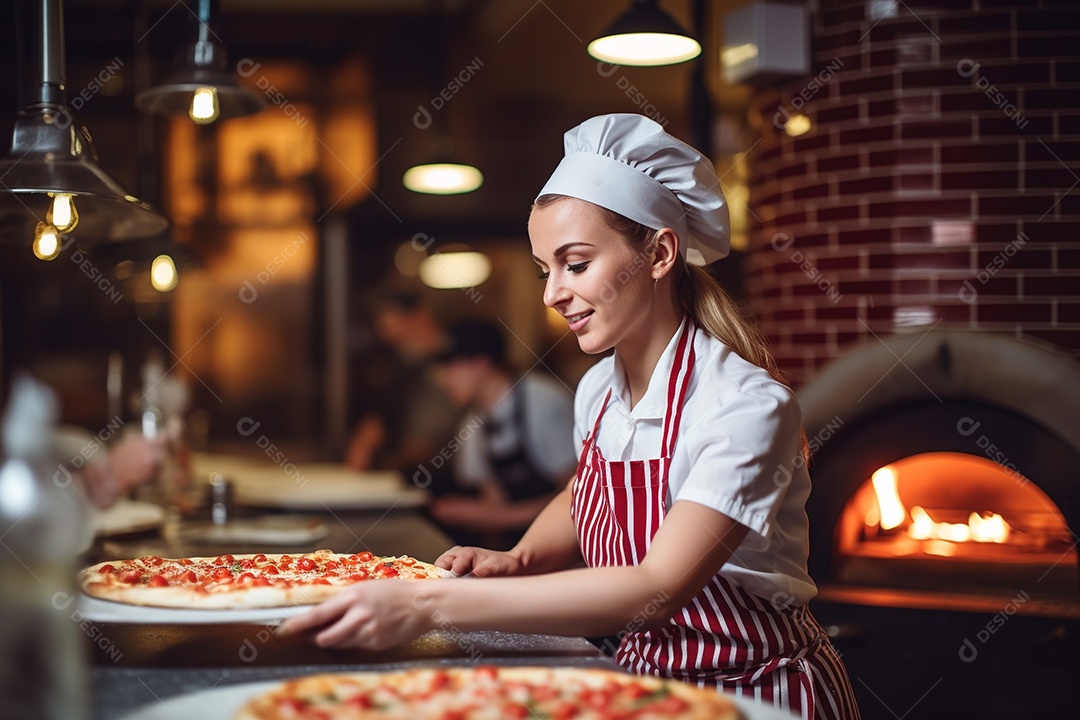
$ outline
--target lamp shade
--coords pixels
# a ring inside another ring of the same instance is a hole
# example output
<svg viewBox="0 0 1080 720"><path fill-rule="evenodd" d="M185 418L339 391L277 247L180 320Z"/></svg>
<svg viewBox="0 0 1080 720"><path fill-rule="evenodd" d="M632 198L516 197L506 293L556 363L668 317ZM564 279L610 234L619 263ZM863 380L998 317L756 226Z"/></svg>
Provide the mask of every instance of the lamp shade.
<svg viewBox="0 0 1080 720"><path fill-rule="evenodd" d="M168 220L146 203L130 195L99 166L92 140L86 129L76 124L67 106L54 103L40 103L26 107L16 115L11 151L0 163L0 240L28 245L33 239L37 223L46 219L55 194L71 195L78 212L78 237L89 242L126 240L154 235L168 229Z"/></svg>
<svg viewBox="0 0 1080 720"><path fill-rule="evenodd" d="M144 112L158 115L191 116L193 100L197 91L212 88L216 94L217 112L210 120L248 115L261 111L265 106L265 99L241 85L233 73L228 70L225 49L221 44L210 40L198 40L181 51L180 67L163 84L145 89L136 95L135 102L138 109Z"/></svg>
<svg viewBox="0 0 1080 720"><path fill-rule="evenodd" d="M656 0L634 0L633 6L587 46L588 53L599 60L615 64L637 66L655 66L681 63L697 57L701 51L701 46L696 38L667 13L658 7Z"/></svg>
<svg viewBox="0 0 1080 720"><path fill-rule="evenodd" d="M178 51L174 74L163 84L143 90L136 95L135 102L137 107L144 112L161 115L188 116L198 124L207 124L217 119L241 116L260 112L265 106L265 99L242 86L228 67L227 53L223 44L217 41L212 29L215 0L198 0L196 34L195 40Z"/></svg>

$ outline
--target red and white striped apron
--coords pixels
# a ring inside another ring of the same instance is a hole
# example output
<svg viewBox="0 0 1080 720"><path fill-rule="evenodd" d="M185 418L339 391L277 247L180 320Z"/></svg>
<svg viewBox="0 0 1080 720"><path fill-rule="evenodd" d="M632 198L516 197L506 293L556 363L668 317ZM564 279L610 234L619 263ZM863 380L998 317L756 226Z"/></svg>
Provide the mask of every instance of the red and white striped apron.
<svg viewBox="0 0 1080 720"><path fill-rule="evenodd" d="M673 678L702 686L714 686L773 704L809 719L851 720L860 717L846 671L820 625L805 607L778 608L746 591L720 573L661 630L626 632L615 655L619 663L633 672ZM590 567L640 564L665 516L670 466L695 359L693 343L698 328L687 320L679 339L668 384L661 456L655 459L610 462L604 459L595 439L611 395L609 390L589 436L585 440L572 493L572 513L584 559Z"/></svg>

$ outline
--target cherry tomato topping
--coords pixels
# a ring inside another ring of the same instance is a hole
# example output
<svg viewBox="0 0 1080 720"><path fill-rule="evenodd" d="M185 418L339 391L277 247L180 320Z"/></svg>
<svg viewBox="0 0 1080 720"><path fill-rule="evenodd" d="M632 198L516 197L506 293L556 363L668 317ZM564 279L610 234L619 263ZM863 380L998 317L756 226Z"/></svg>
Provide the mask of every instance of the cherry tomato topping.
<svg viewBox="0 0 1080 720"><path fill-rule="evenodd" d="M255 580L255 576L249 572L245 572L236 577L236 582L241 584L253 582Z"/></svg>
<svg viewBox="0 0 1080 720"><path fill-rule="evenodd" d="M240 561L240 567L243 569L251 569L255 567L255 563L252 560L246 559Z"/></svg>
<svg viewBox="0 0 1080 720"><path fill-rule="evenodd" d="M188 558L183 558L179 560L180 564L186 566L190 566L195 564L194 561Z"/></svg>
<svg viewBox="0 0 1080 720"><path fill-rule="evenodd" d="M550 720L568 720L576 716L580 712L576 706L569 703L561 703L554 707L549 714Z"/></svg>
<svg viewBox="0 0 1080 720"><path fill-rule="evenodd" d="M116 572L116 568L110 564L106 564L99 569L100 574L111 574Z"/></svg>
<svg viewBox="0 0 1080 720"><path fill-rule="evenodd" d="M368 578L365 573L364 575L358 574L352 574L347 576L346 580L351 583L360 582Z"/></svg>
<svg viewBox="0 0 1080 720"><path fill-rule="evenodd" d="M255 577L253 583L253 587L266 587L271 585L270 580L265 577Z"/></svg>
<svg viewBox="0 0 1080 720"><path fill-rule="evenodd" d="M158 574L151 577L148 583L152 586L159 587L168 587L169 583L167 579L162 575Z"/></svg>
<svg viewBox="0 0 1080 720"><path fill-rule="evenodd" d="M367 562L373 560L374 556L369 551L364 551L356 554L357 560L363 562Z"/></svg>
<svg viewBox="0 0 1080 720"><path fill-rule="evenodd" d="M163 563L163 559L161 557L153 555L149 555L143 558L143 562L150 565L155 566L159 566Z"/></svg>
<svg viewBox="0 0 1080 720"><path fill-rule="evenodd" d="M198 581L198 577L194 571L189 570L179 576L179 579L186 583L195 583Z"/></svg>
<svg viewBox="0 0 1080 720"><path fill-rule="evenodd" d="M495 679L497 678L498 670L495 666L485 666L477 666L475 673L478 678Z"/></svg>
<svg viewBox="0 0 1080 720"><path fill-rule="evenodd" d="M137 570L129 570L121 573L120 578L121 581L128 584L139 584L142 580L142 573Z"/></svg>
<svg viewBox="0 0 1080 720"><path fill-rule="evenodd" d="M504 718L509 718L513 720L522 720L530 715L529 709L524 704L518 703L511 703L503 706L500 715Z"/></svg>
<svg viewBox="0 0 1080 720"><path fill-rule="evenodd" d="M284 554L279 559L281 563L290 562L291 562L293 558L290 555Z"/></svg>
<svg viewBox="0 0 1080 720"><path fill-rule="evenodd" d="M311 584L314 585L330 585L330 582L324 578L317 578L313 580L312 579Z"/></svg>
<svg viewBox="0 0 1080 720"><path fill-rule="evenodd" d="M416 560L410 557L405 557L397 560L397 562L404 566L411 566L415 564Z"/></svg>
<svg viewBox="0 0 1080 720"><path fill-rule="evenodd" d="M648 705L649 709L660 714L675 714L686 710L689 706L686 701L678 697L672 695L668 695L662 699Z"/></svg>
<svg viewBox="0 0 1080 720"><path fill-rule="evenodd" d="M379 570L382 577L390 578L395 577L399 575L398 571L392 567L382 566Z"/></svg>
<svg viewBox="0 0 1080 720"><path fill-rule="evenodd" d="M252 560L257 563L262 563L267 561L267 555L260 553L253 556Z"/></svg>
<svg viewBox="0 0 1080 720"><path fill-rule="evenodd" d="M305 557L301 557L297 562L297 568L302 571L307 571L316 570L317 564L313 559Z"/></svg>
<svg viewBox="0 0 1080 720"><path fill-rule="evenodd" d="M213 573L213 577L215 580L226 579L226 578L231 579L233 576L232 572L229 568L225 567L220 567L215 569Z"/></svg>
<svg viewBox="0 0 1080 720"><path fill-rule="evenodd" d="M332 570L338 568L338 563L333 561L327 561L323 567L327 570Z"/></svg>
<svg viewBox="0 0 1080 720"><path fill-rule="evenodd" d="M431 690L439 690L448 686L451 681L450 675L445 671L436 671L432 677L431 686Z"/></svg>
<svg viewBox="0 0 1080 720"><path fill-rule="evenodd" d="M653 691L642 685L628 685L621 691L629 700L636 700L651 694Z"/></svg>
<svg viewBox="0 0 1080 720"><path fill-rule="evenodd" d="M373 701L366 695L358 695L351 698L345 702L345 705L362 709L369 709L373 707Z"/></svg>
<svg viewBox="0 0 1080 720"><path fill-rule="evenodd" d="M600 690L590 690L583 693L582 697L582 701L593 708L601 710L607 707L611 701L611 694Z"/></svg>
<svg viewBox="0 0 1080 720"><path fill-rule="evenodd" d="M276 575L280 573L278 569L275 565L271 564L262 569L265 574Z"/></svg>
<svg viewBox="0 0 1080 720"><path fill-rule="evenodd" d="M230 554L220 556L214 560L214 564L219 566L224 565L230 565L234 564L235 560L234 556Z"/></svg>

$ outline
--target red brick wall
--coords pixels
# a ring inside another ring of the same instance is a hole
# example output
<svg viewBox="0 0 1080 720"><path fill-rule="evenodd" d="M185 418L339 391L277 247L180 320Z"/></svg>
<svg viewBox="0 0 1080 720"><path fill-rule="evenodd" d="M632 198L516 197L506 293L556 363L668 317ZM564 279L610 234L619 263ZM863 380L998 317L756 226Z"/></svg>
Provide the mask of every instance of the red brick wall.
<svg viewBox="0 0 1080 720"><path fill-rule="evenodd" d="M814 75L756 94L751 116L760 122L761 139L753 148L750 209L754 220L746 275L753 308L791 382L799 386L848 345L899 332L924 332L930 328L971 329L1029 336L1080 353L1080 5L1001 1L889 3L824 0L813 21ZM798 109L814 122L811 132L792 139L782 130L786 117ZM871 14L874 8L892 12L883 18Z"/></svg>

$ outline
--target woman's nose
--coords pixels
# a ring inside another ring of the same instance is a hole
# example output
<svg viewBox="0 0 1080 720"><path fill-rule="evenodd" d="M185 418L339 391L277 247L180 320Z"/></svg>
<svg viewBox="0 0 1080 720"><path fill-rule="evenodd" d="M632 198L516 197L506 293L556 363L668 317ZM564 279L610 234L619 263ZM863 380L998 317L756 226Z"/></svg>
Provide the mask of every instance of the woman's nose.
<svg viewBox="0 0 1080 720"><path fill-rule="evenodd" d="M552 273L548 278L545 284L543 297L543 301L546 306L554 308L561 304L565 303L569 298L569 292L559 279L559 275Z"/></svg>

